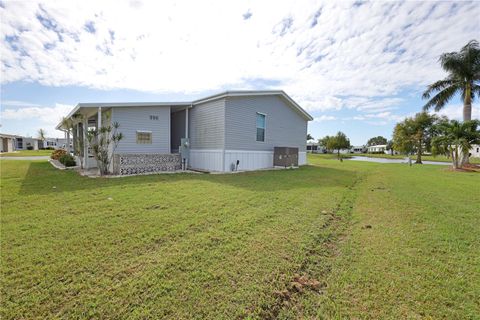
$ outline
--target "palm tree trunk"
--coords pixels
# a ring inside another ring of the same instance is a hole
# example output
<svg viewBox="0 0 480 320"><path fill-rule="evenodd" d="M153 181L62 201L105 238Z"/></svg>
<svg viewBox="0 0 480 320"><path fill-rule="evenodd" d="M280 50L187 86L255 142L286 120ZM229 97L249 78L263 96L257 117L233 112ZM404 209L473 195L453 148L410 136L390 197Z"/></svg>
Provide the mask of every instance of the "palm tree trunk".
<svg viewBox="0 0 480 320"><path fill-rule="evenodd" d="M471 83L467 83L466 85L463 112L463 121L470 121L471 119L472 106L471 91ZM464 154L463 155L461 161L461 167L465 166L464 165L469 163L469 152L467 151L462 153Z"/></svg>
<svg viewBox="0 0 480 320"><path fill-rule="evenodd" d="M422 142L421 138L418 142L417 149L417 156L416 163L418 164L422 164L421 156L422 154Z"/></svg>
<svg viewBox="0 0 480 320"><path fill-rule="evenodd" d="M458 156L459 158L458 150L458 146L455 146L455 156L454 165L455 169L458 169L459 167L459 161Z"/></svg>
<svg viewBox="0 0 480 320"><path fill-rule="evenodd" d="M471 119L472 106L471 95L471 84L469 83L466 84L465 93L464 103L463 112L463 121L470 121Z"/></svg>
<svg viewBox="0 0 480 320"><path fill-rule="evenodd" d="M450 151L450 155L452 160L452 164L455 169L456 167L456 161L454 151L452 148Z"/></svg>

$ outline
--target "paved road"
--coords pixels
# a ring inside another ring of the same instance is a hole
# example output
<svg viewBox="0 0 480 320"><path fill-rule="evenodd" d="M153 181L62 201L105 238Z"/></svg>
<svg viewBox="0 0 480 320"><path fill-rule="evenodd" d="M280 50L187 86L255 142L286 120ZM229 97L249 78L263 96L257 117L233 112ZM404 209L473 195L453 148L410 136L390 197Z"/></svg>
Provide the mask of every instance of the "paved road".
<svg viewBox="0 0 480 320"><path fill-rule="evenodd" d="M0 157L0 161L1 159L6 160L47 160L51 157L47 156L28 156L24 157Z"/></svg>

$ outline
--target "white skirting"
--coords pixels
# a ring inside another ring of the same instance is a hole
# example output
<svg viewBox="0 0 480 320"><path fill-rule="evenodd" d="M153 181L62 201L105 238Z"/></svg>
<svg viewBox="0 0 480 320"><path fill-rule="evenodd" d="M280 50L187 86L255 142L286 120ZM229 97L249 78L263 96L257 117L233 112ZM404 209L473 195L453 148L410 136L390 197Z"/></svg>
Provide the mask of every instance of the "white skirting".
<svg viewBox="0 0 480 320"><path fill-rule="evenodd" d="M300 152L299 150L299 156L298 160L299 166L304 165L308 164L307 163L307 153L305 152Z"/></svg>
<svg viewBox="0 0 480 320"><path fill-rule="evenodd" d="M219 149L212 150L198 149L191 149L190 152L189 167L193 169L197 169L209 171L222 171L223 161L223 150Z"/></svg>
<svg viewBox="0 0 480 320"><path fill-rule="evenodd" d="M197 169L209 171L228 172L235 170L237 159L239 162L237 169L239 171L247 171L271 168L273 167L273 151L238 150L231 150L213 149L209 150L197 149L191 149L190 154L189 167L193 169ZM303 165L307 164L306 152L299 152L299 165Z"/></svg>
<svg viewBox="0 0 480 320"><path fill-rule="evenodd" d="M232 150L225 150L225 166L224 171L229 172L235 170L235 166L238 159L239 164L237 170L241 171L245 171L262 169L269 168L273 167L273 151Z"/></svg>

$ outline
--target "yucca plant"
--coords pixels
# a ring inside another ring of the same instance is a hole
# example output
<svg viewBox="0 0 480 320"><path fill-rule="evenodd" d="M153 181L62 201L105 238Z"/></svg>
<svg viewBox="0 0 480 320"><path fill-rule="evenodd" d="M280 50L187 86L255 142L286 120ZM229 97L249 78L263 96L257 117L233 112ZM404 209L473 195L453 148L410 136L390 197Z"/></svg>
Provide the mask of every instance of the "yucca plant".
<svg viewBox="0 0 480 320"><path fill-rule="evenodd" d="M103 126L98 129L88 131L87 135L87 139L92 152L97 162L101 175L106 175L109 173L109 169L112 159L114 153L117 147L119 142L123 139L123 134L118 131L119 126L118 122L115 122L107 126Z"/></svg>

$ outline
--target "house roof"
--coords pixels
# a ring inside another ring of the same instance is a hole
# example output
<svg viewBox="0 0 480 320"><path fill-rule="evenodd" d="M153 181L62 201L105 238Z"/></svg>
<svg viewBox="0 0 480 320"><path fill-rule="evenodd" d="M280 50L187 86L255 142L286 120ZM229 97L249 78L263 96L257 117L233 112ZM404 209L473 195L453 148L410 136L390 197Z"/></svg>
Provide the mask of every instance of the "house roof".
<svg viewBox="0 0 480 320"><path fill-rule="evenodd" d="M239 90L237 91L227 91L204 98L194 101L193 100L193 105L199 104L210 101L218 99L227 97L256 96L260 96L277 95L281 97L292 107L303 116L306 120L311 121L313 120L313 117L309 114L289 96L282 90L257 90L249 91Z"/></svg>
<svg viewBox="0 0 480 320"><path fill-rule="evenodd" d="M0 133L0 137L3 138L16 138L21 136L9 134Z"/></svg>
<svg viewBox="0 0 480 320"><path fill-rule="evenodd" d="M185 106L185 107L197 105L211 101L228 97L255 96L260 96L277 95L281 97L297 112L308 121L313 120L313 117L309 114L301 107L289 96L282 90L263 90L243 91L237 90L239 91L227 91L192 101L176 102L115 102L105 103L101 102L95 103L78 103L68 115L66 118L72 117L76 112L82 108L115 107L123 107L168 106ZM61 129L61 123L59 123L55 129Z"/></svg>

